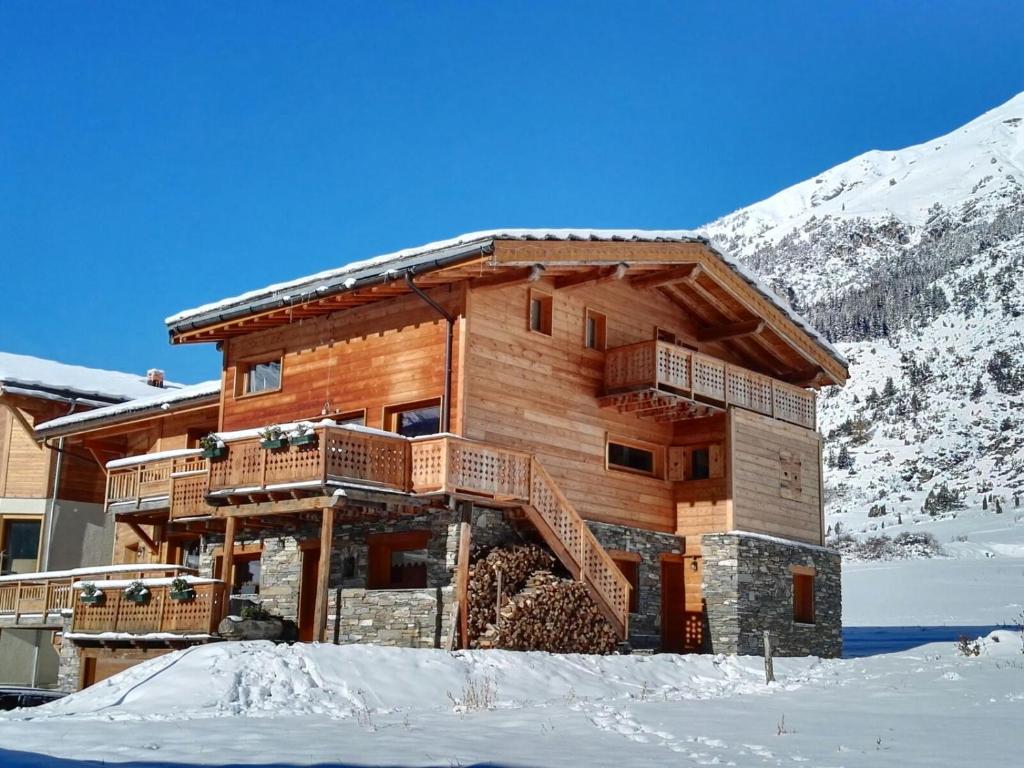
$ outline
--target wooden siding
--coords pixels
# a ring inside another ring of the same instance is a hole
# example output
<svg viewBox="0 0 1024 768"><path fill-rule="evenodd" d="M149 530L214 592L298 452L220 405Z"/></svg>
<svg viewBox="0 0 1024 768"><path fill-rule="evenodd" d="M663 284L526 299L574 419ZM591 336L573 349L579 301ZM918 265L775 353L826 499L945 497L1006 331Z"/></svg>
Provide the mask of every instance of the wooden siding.
<svg viewBox="0 0 1024 768"><path fill-rule="evenodd" d="M319 318L310 318L279 329L270 329L230 340L226 345L221 429L227 431L318 417L327 401L334 413L366 409L366 425L381 428L384 407L441 396L444 385L445 320L416 296L405 296ZM234 397L237 362L256 356L283 352L282 388L272 393ZM429 294L455 315L462 313L463 289L459 287L434 289ZM458 346L453 347L452 430L458 430ZM456 322L454 345L458 345L460 323Z"/></svg>
<svg viewBox="0 0 1024 768"><path fill-rule="evenodd" d="M731 413L732 474L734 529L777 536L817 544L823 541L820 486L820 436L814 432L778 422L757 414L735 409ZM799 488L786 488L783 479L783 463L799 463Z"/></svg>
<svg viewBox="0 0 1024 768"><path fill-rule="evenodd" d="M606 435L666 446L671 445L673 426L599 408L598 397L603 385L605 353L584 348L584 319L587 308L607 315L607 346L616 347L653 338L655 326L674 331L682 338L692 340L691 326L679 308L658 294L634 289L621 280L571 289L555 290L549 281L539 281L540 286L551 290L554 299L552 336L530 332L527 328L528 286L523 284L469 291L465 360L465 436L535 453L583 518L670 532L677 528L672 485L668 481L605 468Z"/></svg>
<svg viewBox="0 0 1024 768"><path fill-rule="evenodd" d="M674 424L673 446L695 448L715 446L723 466L708 479L674 482L674 497L676 508L676 531L681 537L728 530L728 515L730 504L728 496L728 457L726 446L728 425L726 413L712 417L678 422Z"/></svg>

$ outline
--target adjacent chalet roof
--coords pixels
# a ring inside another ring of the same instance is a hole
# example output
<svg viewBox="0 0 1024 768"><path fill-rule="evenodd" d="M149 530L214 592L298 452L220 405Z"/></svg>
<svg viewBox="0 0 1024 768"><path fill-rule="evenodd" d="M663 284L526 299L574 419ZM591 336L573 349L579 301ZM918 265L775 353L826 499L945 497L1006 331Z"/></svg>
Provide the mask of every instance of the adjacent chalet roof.
<svg viewBox="0 0 1024 768"><path fill-rule="evenodd" d="M508 229L475 232L353 263L313 275L273 285L178 313L166 319L172 343L216 341L310 316L374 301L409 291L404 282L407 276L415 275L417 284L425 287L462 280L494 279L499 271L521 270L533 263L545 268L544 276L561 274L568 284L586 279L582 272L624 266L629 275L648 274L652 279L639 284L667 292L676 290L667 279L661 283L651 272L659 267L696 268L689 276L693 292L702 292L692 284L702 274L704 299L716 291L734 297L741 291L750 296L742 313L733 313L732 321L768 320L774 343L789 347L811 369L820 368L818 383L844 383L849 365L842 355L788 305L746 268L697 232L680 230ZM532 242L560 243L603 243L606 251L596 258L566 256L536 251L515 256L514 244ZM609 244L667 244L660 252L609 248ZM682 294L675 299L682 306L689 297ZM576 274L568 278L565 270L574 270ZM676 283L688 277L678 274Z"/></svg>
<svg viewBox="0 0 1024 768"><path fill-rule="evenodd" d="M149 416L195 408L204 405L213 405L219 403L221 384L220 379L170 390L157 390L147 385L148 390L157 394L62 417L40 424L36 429L36 437L43 438L73 434L132 421Z"/></svg>
<svg viewBox="0 0 1024 768"><path fill-rule="evenodd" d="M0 394L19 395L71 403L76 402L90 406L100 406L152 395L156 392L164 391L147 384L145 375L98 369L62 363L30 356L0 352ZM173 389L181 386L169 382L164 389Z"/></svg>

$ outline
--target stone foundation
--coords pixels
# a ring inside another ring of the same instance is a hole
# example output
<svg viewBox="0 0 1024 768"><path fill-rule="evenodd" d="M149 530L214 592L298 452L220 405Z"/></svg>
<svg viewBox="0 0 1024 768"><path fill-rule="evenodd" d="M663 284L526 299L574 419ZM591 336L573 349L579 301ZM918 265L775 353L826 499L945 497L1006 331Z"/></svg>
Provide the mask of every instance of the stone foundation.
<svg viewBox="0 0 1024 768"><path fill-rule="evenodd" d="M763 654L763 630L770 630L774 655L785 656L815 655L825 657L837 657L842 655L841 586L841 558L837 552L821 547L752 534L730 533L726 534L705 534L702 538L703 560L703 595L707 610L710 650L715 653L758 655ZM793 580L792 565L814 569L814 624L794 622Z"/></svg>
<svg viewBox="0 0 1024 768"><path fill-rule="evenodd" d="M439 587L434 589L388 590L344 589L335 590L329 599L327 641L344 644L351 643L371 643L387 646L423 648L447 648L452 632L452 607L455 599L452 587Z"/></svg>
<svg viewBox="0 0 1024 768"><path fill-rule="evenodd" d="M629 643L635 649L659 649L661 642L661 555L666 554L681 554L683 541L675 535L603 523L588 522L589 527L604 549L625 551L639 555L638 612L630 614L629 631Z"/></svg>

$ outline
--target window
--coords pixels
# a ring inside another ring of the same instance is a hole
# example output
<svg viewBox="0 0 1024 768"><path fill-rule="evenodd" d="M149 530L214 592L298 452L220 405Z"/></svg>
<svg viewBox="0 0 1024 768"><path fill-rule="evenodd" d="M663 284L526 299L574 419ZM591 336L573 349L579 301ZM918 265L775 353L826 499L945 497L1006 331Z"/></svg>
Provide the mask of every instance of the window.
<svg viewBox="0 0 1024 768"><path fill-rule="evenodd" d="M809 624L815 623L814 591L815 569L801 566L792 566L793 592L793 620L798 623Z"/></svg>
<svg viewBox="0 0 1024 768"><path fill-rule="evenodd" d="M660 447L616 438L608 438L606 458L608 468L623 471L632 472L654 476L659 476L661 472Z"/></svg>
<svg viewBox="0 0 1024 768"><path fill-rule="evenodd" d="M0 528L0 574L14 574L29 573L37 571L41 530L41 519L27 519L9 518L2 521Z"/></svg>
<svg viewBox="0 0 1024 768"><path fill-rule="evenodd" d="M696 480L708 479L710 476L710 452L708 447L693 449L691 453L691 462L689 479Z"/></svg>
<svg viewBox="0 0 1024 768"><path fill-rule="evenodd" d="M441 398L386 407L384 413L384 423L387 429L407 437L415 437L436 434L440 431L440 418Z"/></svg>
<svg viewBox="0 0 1024 768"><path fill-rule="evenodd" d="M237 369L235 391L236 396L253 395L280 390L282 382L282 356L277 356L254 360L239 362Z"/></svg>
<svg viewBox="0 0 1024 768"><path fill-rule="evenodd" d="M412 531L408 532L370 535L367 589L409 589L427 587L428 546L430 538L430 531Z"/></svg>
<svg viewBox="0 0 1024 768"><path fill-rule="evenodd" d="M639 578L640 556L635 553L615 551L608 552L619 569L626 578L630 585L629 613L637 613L639 609Z"/></svg>
<svg viewBox="0 0 1024 768"><path fill-rule="evenodd" d="M528 324L529 330L535 332L550 336L552 332L553 300L550 295L531 289L529 293Z"/></svg>
<svg viewBox="0 0 1024 768"><path fill-rule="evenodd" d="M592 310L588 308L585 313L585 321L584 344L587 349L604 351L606 347L606 315Z"/></svg>

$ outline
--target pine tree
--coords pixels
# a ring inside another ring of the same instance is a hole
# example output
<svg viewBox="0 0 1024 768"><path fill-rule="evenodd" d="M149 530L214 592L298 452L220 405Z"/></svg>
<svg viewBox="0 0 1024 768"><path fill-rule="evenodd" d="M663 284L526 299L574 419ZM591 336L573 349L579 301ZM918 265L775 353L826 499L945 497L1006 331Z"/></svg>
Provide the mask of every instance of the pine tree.
<svg viewBox="0 0 1024 768"><path fill-rule="evenodd" d="M892 378L890 375L887 379L882 392L882 397L886 400L891 400L896 394L896 388Z"/></svg>
<svg viewBox="0 0 1024 768"><path fill-rule="evenodd" d="M850 454L846 445L842 445L836 458L835 466L840 469L849 469L853 467L854 461Z"/></svg>
<svg viewBox="0 0 1024 768"><path fill-rule="evenodd" d="M976 403L985 394L985 390L981 376L978 376L975 381L970 394L970 399Z"/></svg>
<svg viewBox="0 0 1024 768"><path fill-rule="evenodd" d="M988 509L988 499L987 495L983 495L982 500L982 510L984 511Z"/></svg>

